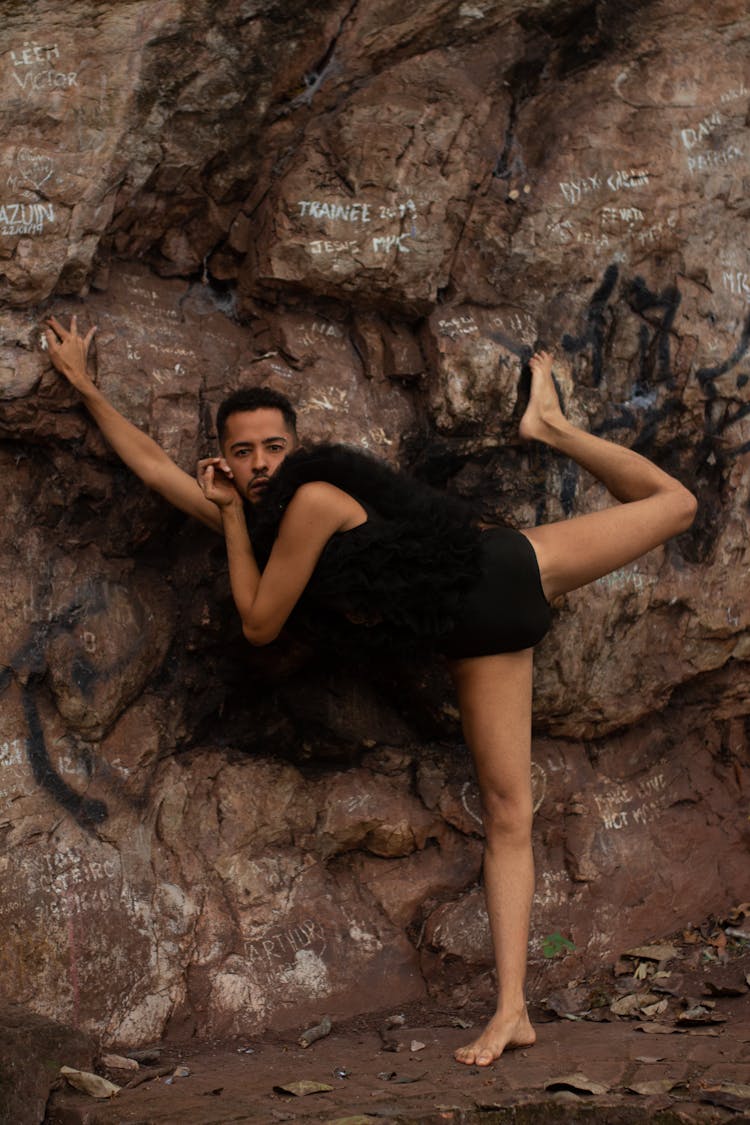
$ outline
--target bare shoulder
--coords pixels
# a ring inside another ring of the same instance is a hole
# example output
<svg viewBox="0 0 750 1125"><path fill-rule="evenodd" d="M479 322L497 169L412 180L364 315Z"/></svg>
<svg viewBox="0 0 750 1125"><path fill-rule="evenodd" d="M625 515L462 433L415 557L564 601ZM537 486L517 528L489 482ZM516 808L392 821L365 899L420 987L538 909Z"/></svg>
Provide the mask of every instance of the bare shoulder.
<svg viewBox="0 0 750 1125"><path fill-rule="evenodd" d="M309 481L299 486L289 504L284 522L288 521L295 523L299 520L306 522L313 520L319 523L330 534L336 530L345 530L362 521L364 510L357 500L348 493L334 485L324 481Z"/></svg>

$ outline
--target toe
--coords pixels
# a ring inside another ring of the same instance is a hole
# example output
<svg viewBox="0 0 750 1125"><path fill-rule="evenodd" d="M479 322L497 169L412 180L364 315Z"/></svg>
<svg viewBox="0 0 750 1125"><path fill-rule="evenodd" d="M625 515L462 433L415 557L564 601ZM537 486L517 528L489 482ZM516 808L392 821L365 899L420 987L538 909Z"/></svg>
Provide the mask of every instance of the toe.
<svg viewBox="0 0 750 1125"><path fill-rule="evenodd" d="M476 1064L482 1066L487 1066L491 1064L494 1058L493 1053L486 1049L482 1049L476 1057Z"/></svg>

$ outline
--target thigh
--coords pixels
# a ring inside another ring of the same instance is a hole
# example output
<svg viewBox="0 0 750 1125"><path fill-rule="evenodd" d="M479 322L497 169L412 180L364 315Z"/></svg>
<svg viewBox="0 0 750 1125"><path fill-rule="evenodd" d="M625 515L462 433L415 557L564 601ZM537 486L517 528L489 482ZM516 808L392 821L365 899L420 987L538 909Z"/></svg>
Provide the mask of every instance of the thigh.
<svg viewBox="0 0 750 1125"><path fill-rule="evenodd" d="M530 648L521 651L459 660L451 663L451 671L457 690L464 734L474 759L483 800L490 796L531 806L530 760L533 652Z"/></svg>
<svg viewBox="0 0 750 1125"><path fill-rule="evenodd" d="M633 561L664 542L676 532L673 509L660 495L546 525L522 531L535 549L545 596L550 599L589 583Z"/></svg>

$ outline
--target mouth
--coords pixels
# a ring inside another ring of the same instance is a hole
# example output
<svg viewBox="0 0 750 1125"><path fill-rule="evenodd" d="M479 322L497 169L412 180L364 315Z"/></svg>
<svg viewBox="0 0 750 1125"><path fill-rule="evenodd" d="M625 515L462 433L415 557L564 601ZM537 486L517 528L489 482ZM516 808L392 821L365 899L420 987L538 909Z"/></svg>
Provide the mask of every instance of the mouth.
<svg viewBox="0 0 750 1125"><path fill-rule="evenodd" d="M249 485L247 490L250 495L257 495L263 491L268 485L268 478L261 478L254 481Z"/></svg>

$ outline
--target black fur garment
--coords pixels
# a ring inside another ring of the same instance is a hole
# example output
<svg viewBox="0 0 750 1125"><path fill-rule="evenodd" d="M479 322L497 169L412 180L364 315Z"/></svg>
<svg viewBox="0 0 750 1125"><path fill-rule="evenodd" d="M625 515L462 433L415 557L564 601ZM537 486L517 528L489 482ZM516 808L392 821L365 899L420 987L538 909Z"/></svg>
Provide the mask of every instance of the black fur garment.
<svg viewBox="0 0 750 1125"><path fill-rule="evenodd" d="M258 506L246 505L248 528L260 568L265 566L287 505L301 484L319 479L335 485L356 498L368 511L368 522L350 531L335 534L328 542L294 614L295 621L336 647L351 646L383 651L396 648L400 651L430 648L452 631L462 596L479 578L479 530L474 524L472 510L461 501L438 492L366 453L346 446L330 444L297 451L287 457L270 482Z"/></svg>

